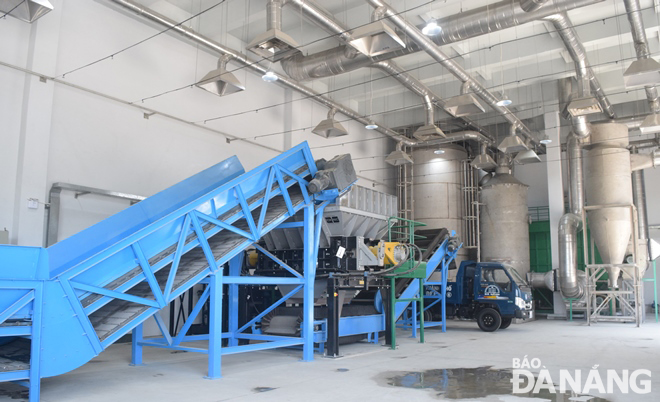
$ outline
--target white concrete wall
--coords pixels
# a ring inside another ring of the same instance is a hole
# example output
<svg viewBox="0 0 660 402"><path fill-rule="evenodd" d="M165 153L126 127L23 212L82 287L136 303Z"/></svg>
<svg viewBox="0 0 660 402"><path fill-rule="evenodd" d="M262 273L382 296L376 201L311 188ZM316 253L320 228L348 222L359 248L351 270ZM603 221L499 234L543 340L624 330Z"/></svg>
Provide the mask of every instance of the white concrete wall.
<svg viewBox="0 0 660 402"><path fill-rule="evenodd" d="M351 121L344 123L351 135L337 140L327 140L312 134L311 129L328 113L326 108L274 84L265 83L257 76L242 69L234 73L247 87L247 91L221 98L196 88L189 88L142 103L142 98L194 83L215 66L217 57L189 44L173 34L163 34L112 58L65 76L64 81L99 93L179 117L188 122L197 122L216 117L225 117L196 127L158 115L145 119L139 108L52 81L43 83L35 76L0 65L0 119L3 123L0 153L0 227L9 229L11 244L42 245L44 234L44 205L35 210L27 210L27 198L35 198L45 203L51 184L59 181L148 196L232 155L238 155L246 169L253 168L300 141L309 140L315 156L328 158L340 153L352 153L355 159L376 156L380 159L357 159L355 163L360 175L392 186L392 173L383 162L383 157L392 146L391 141ZM161 30L101 2L61 0L53 2L55 10L31 26L9 17L0 24L0 61L49 76L57 76L111 54ZM60 240L128 205L124 202L104 200L89 196L74 198L64 194ZM224 136L205 129L206 127L251 141L226 142ZM293 99L292 104L269 107ZM370 186L375 183L363 179L360 184ZM380 190L389 190L388 186L377 185ZM230 63L230 70L239 66Z"/></svg>
<svg viewBox="0 0 660 402"><path fill-rule="evenodd" d="M11 244L41 246L44 241L45 203L52 183L62 182L149 196L232 155L237 155L248 171L301 141L309 141L315 157L330 158L339 153L351 153L361 177L360 184L388 192L393 188L392 171L383 162L385 154L394 147L390 140L351 121L343 123L351 135L337 140L326 140L311 133L311 128L326 116L327 109L278 85L263 82L260 77L241 69L234 73L248 88L244 92L221 98L189 86L215 67L217 56L203 51L172 34L164 34L110 59L61 77L66 72L109 55L161 30L101 2L74 0L52 0L55 10L32 25L8 17L0 22L0 61L15 67L0 66L0 229L9 229ZM127 207L129 202L90 195L77 196L63 191L59 232L61 240ZM51 77L60 77L67 83L82 87L87 91L49 80L43 84L37 76L18 70L25 69ZM145 119L141 110L129 102L183 119L183 123L158 114ZM187 88L143 103L142 98L180 87ZM226 143L226 137L209 129L248 139ZM27 198L40 200L39 209L27 209ZM196 126L185 124L221 116L227 117ZM145 333L155 334L155 327L149 326ZM292 100L290 104L270 107ZM345 116L338 114L337 119L346 120ZM230 70L240 66L230 63Z"/></svg>

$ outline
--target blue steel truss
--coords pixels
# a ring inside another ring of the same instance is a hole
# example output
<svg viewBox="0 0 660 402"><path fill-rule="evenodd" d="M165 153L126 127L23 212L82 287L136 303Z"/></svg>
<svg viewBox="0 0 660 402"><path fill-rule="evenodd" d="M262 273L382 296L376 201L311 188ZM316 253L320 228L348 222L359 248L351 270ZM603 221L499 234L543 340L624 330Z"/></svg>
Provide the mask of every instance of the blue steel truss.
<svg viewBox="0 0 660 402"><path fill-rule="evenodd" d="M73 370L97 355L124 335L133 331L133 364L141 364L143 346L161 347L208 353L208 378L220 378L221 355L247 351L298 345L303 346L303 360L312 360L314 351L313 288L323 208L338 195L330 191L315 199L307 192L307 183L316 173L316 167L307 143L303 143L245 174L235 156L125 210L86 230L48 248L0 246L0 357L11 348L22 348L23 356L30 356L29 361L17 361L0 373L0 381L16 381L30 386L30 402L38 401L40 378L58 375ZM302 337L281 337L244 333L251 324L238 328L237 308L229 309L229 332L222 333L223 284L228 284L230 305L236 307L238 302L238 286L249 284L294 284L304 295ZM300 210L304 210L304 269L302 275L285 266L291 276L281 277L240 276L242 252L271 230L281 225ZM159 311L196 284L207 285L189 320L173 338L167 332ZM187 336L192 321L208 299L212 305L209 335ZM159 339L142 339L142 323L153 316L164 337ZM188 341L208 340L208 350L183 345ZM266 343L238 346L239 339L258 339ZM229 263L229 276L223 276L223 265ZM228 346L222 347L222 338L228 339Z"/></svg>
<svg viewBox="0 0 660 402"><path fill-rule="evenodd" d="M448 272L449 266L456 256L462 245L461 244L453 250L449 251L450 239L449 236L439 247L429 260L427 264L426 278L423 282L424 300L424 311L428 310L440 303L441 307L441 321L424 321L424 327L428 327L441 326L442 332L446 332L446 291ZM417 311L417 304L408 302L398 302L395 309L396 317L401 317L397 322L397 327L408 329L412 329L412 337L416 337L419 326L419 320L420 312ZM419 282L414 279L402 294L400 298L405 299L418 297L420 289ZM441 272L441 279L439 282L435 281L430 281L430 277L435 272ZM451 231L451 237L457 236L455 231Z"/></svg>

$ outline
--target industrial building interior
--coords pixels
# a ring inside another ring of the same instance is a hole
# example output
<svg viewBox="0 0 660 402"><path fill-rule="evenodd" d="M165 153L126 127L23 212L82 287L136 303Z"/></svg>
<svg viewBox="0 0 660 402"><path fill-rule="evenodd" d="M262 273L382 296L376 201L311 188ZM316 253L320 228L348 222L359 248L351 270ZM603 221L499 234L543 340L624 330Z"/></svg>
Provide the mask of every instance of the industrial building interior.
<svg viewBox="0 0 660 402"><path fill-rule="evenodd" d="M639 0L0 0L0 401L321 401L350 400L569 401L657 401L660 383L657 259L660 249L660 96L660 2Z"/></svg>

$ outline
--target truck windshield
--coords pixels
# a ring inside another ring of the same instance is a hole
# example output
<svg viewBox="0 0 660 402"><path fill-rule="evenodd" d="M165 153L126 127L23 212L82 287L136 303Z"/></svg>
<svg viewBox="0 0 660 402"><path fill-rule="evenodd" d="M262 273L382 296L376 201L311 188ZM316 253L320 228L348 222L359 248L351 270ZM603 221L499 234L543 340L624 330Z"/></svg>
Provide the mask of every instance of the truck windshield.
<svg viewBox="0 0 660 402"><path fill-rule="evenodd" d="M525 279L523 279L517 271L516 269L511 266L507 265L505 265L505 267L511 276L518 286L528 286L528 285Z"/></svg>

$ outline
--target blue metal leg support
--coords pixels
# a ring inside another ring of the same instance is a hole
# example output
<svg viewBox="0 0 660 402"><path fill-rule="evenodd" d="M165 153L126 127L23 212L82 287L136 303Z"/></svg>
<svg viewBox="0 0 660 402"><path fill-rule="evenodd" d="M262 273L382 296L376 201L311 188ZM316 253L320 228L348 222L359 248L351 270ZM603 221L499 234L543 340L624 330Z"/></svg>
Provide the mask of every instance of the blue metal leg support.
<svg viewBox="0 0 660 402"><path fill-rule="evenodd" d="M143 346L139 343L143 341L143 324L141 323L132 330L132 354L131 365L136 366L143 365L142 358Z"/></svg>
<svg viewBox="0 0 660 402"><path fill-rule="evenodd" d="M228 346L238 346L238 340L236 336L239 324L238 320L239 304L239 284L229 284L228 287L229 307L228 312L229 315L228 320L228 330L231 336L228 340ZM244 258L244 252L231 259L229 263L229 276L240 276Z"/></svg>
<svg viewBox="0 0 660 402"><path fill-rule="evenodd" d="M304 208L304 283L303 294L304 298L303 303L303 326L302 330L303 340L303 361L312 361L314 357L314 344L313 340L314 318L314 284L316 263L314 245L314 221L315 213L313 204Z"/></svg>
<svg viewBox="0 0 660 402"><path fill-rule="evenodd" d="M209 330L210 328L209 341L208 361L209 363L207 379L217 379L221 378L221 358L222 336L222 299L223 295L222 280L222 271L220 269L210 276L210 309Z"/></svg>
<svg viewBox="0 0 660 402"><path fill-rule="evenodd" d="M43 301L43 282L39 282L35 287L35 298L33 301L33 317L31 343L30 370L29 377L29 402L39 402L40 396L40 381L41 375L40 371L41 365L41 337Z"/></svg>

